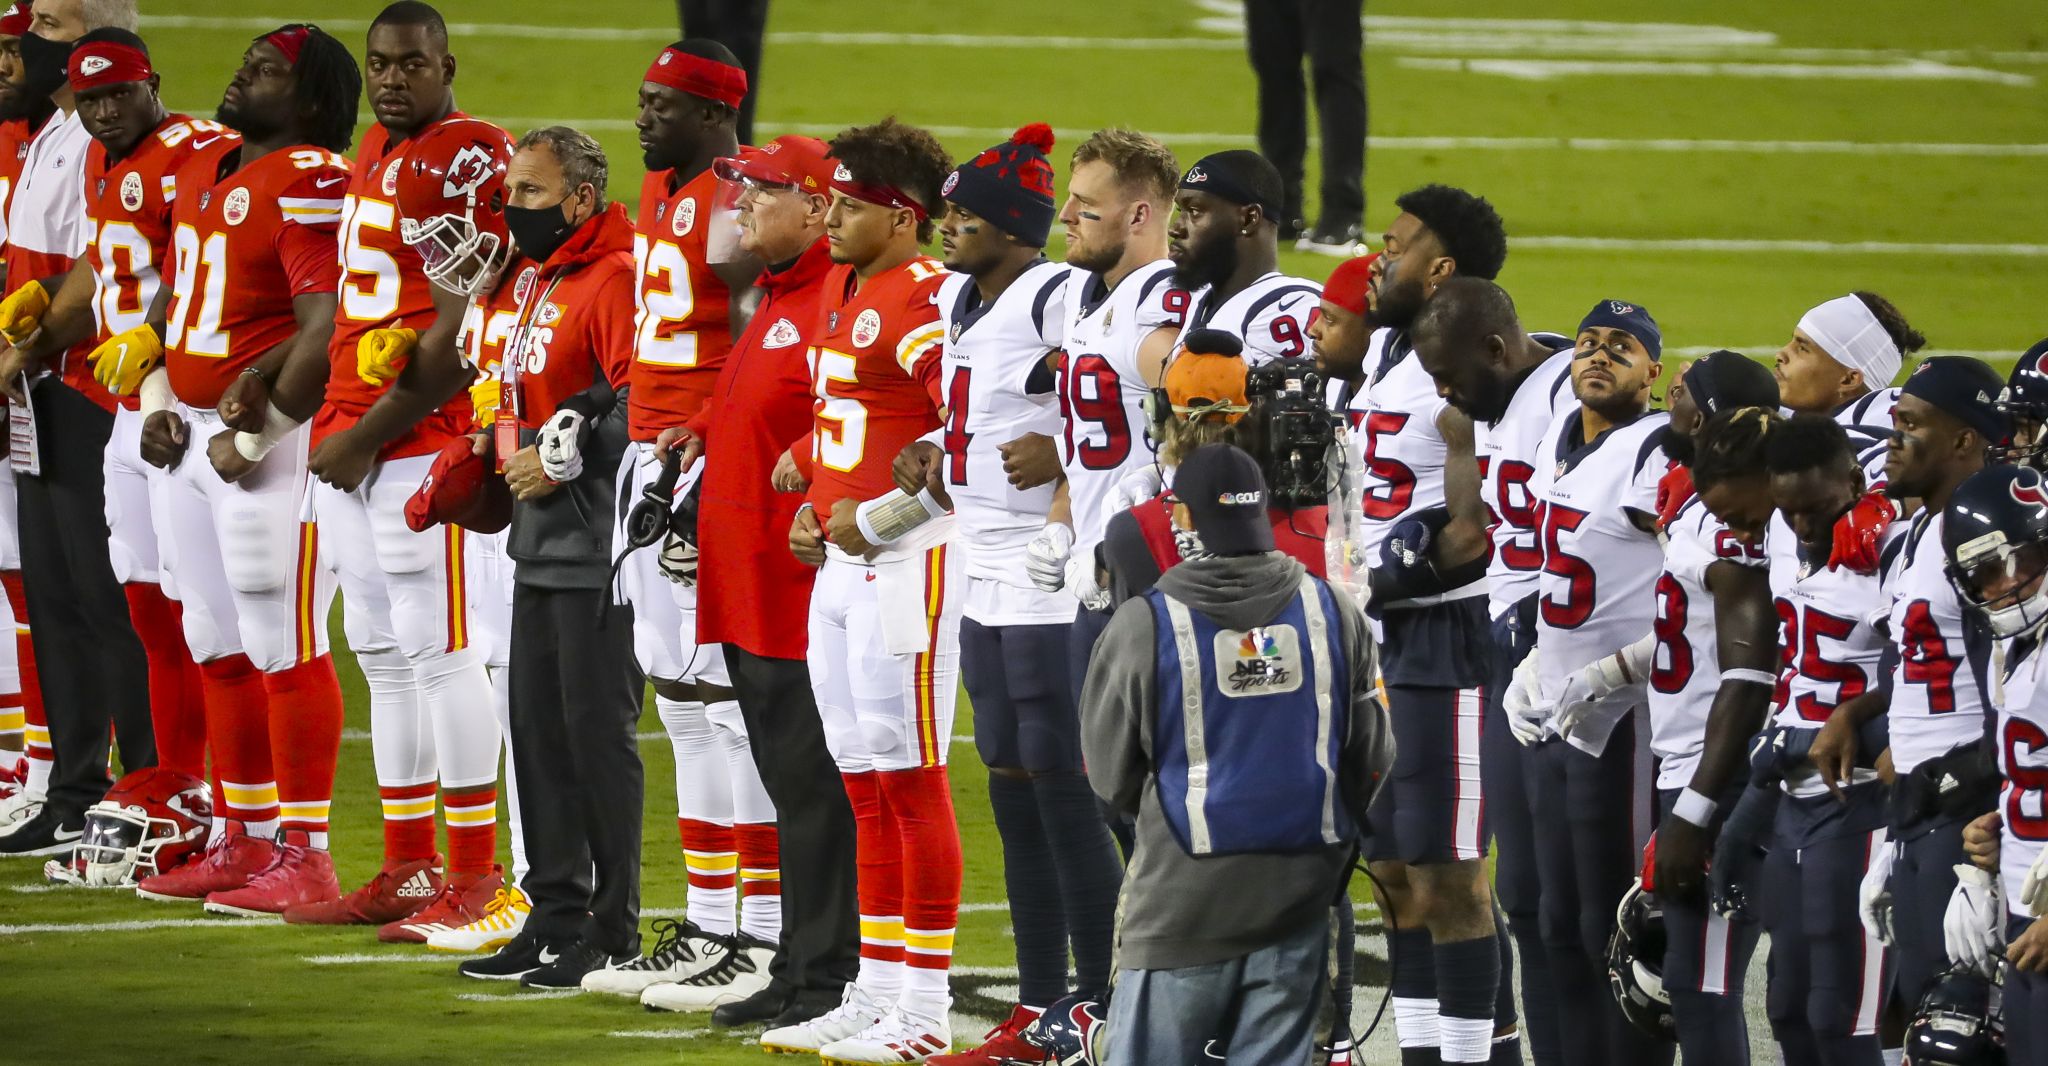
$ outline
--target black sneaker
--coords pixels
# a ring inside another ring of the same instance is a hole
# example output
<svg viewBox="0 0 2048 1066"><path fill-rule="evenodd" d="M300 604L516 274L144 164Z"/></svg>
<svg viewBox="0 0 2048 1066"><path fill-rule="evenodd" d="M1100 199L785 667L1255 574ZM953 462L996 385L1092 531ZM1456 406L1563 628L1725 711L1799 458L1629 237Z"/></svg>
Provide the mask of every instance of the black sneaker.
<svg viewBox="0 0 2048 1066"><path fill-rule="evenodd" d="M768 986L739 1001L718 1006L712 1011L711 1018L714 1024L721 1027L736 1027L770 1022L785 1015L797 998L795 990L779 982L771 982Z"/></svg>
<svg viewBox="0 0 2048 1066"><path fill-rule="evenodd" d="M559 945L545 944L537 937L522 933L503 946L494 954L465 961L458 966L458 972L464 976L486 980L520 980L526 975L557 960L563 950Z"/></svg>
<svg viewBox="0 0 2048 1066"><path fill-rule="evenodd" d="M584 978L594 971L617 968L631 962L638 957L637 951L615 955L608 954L587 940L579 940L560 952L559 956L520 977L521 985L528 988L582 990Z"/></svg>
<svg viewBox="0 0 2048 1066"><path fill-rule="evenodd" d="M0 838L0 856L32 857L49 856L69 856L83 835L83 818L74 814L68 824L61 813L46 805L35 816L16 830Z"/></svg>
<svg viewBox="0 0 2048 1066"><path fill-rule="evenodd" d="M1339 257L1346 257L1358 254L1363 245L1363 226L1357 221L1334 221L1326 220L1295 242L1295 250Z"/></svg>

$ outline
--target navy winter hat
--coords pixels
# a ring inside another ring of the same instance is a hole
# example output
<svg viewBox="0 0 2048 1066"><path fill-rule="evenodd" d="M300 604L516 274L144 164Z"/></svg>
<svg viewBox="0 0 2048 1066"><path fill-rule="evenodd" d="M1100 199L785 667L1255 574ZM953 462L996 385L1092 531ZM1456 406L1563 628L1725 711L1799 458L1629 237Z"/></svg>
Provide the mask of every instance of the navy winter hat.
<svg viewBox="0 0 2048 1066"><path fill-rule="evenodd" d="M941 188L942 197L987 221L1026 244L1041 248L1045 245L1055 213L1053 170L1045 155L1056 143L1052 129L1044 123L1033 123L1020 128L1008 141L985 150L950 173Z"/></svg>
<svg viewBox="0 0 2048 1066"><path fill-rule="evenodd" d="M1661 331L1647 310L1626 301L1603 299L1583 318L1578 328L1580 334L1593 327L1618 329L1630 334L1644 347L1653 361L1661 361Z"/></svg>
<svg viewBox="0 0 2048 1066"><path fill-rule="evenodd" d="M2006 385L2005 379L1984 361L1965 356L1939 356L1926 359L1909 375L1901 388L1901 395L1917 397L1975 430L1991 444L2002 444L2011 434L2010 417L1998 404Z"/></svg>

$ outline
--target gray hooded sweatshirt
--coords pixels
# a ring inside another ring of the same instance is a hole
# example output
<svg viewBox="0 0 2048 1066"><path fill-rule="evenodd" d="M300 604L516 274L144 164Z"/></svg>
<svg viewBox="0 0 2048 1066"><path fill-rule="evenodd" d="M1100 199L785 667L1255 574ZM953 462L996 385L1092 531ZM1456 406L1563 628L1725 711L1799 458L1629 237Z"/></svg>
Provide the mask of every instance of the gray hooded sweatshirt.
<svg viewBox="0 0 2048 1066"><path fill-rule="evenodd" d="M1153 970L1193 967L1237 958L1327 920L1327 910L1346 881L1353 847L1344 844L1314 852L1193 857L1183 850L1166 822L1158 801L1153 741L1157 702L1155 625L1150 601L1138 596L1119 607L1093 651L1080 709L1087 773L1094 790L1119 812L1136 818L1136 844L1120 897L1116 963L1119 968ZM1166 570L1156 587L1223 627L1239 631L1270 623L1298 593L1303 566L1282 553L1192 559ZM1393 740L1385 709L1377 696L1372 646L1359 607L1340 591L1335 597L1351 678L1350 722L1337 767L1345 805L1363 832L1366 808L1393 760Z"/></svg>

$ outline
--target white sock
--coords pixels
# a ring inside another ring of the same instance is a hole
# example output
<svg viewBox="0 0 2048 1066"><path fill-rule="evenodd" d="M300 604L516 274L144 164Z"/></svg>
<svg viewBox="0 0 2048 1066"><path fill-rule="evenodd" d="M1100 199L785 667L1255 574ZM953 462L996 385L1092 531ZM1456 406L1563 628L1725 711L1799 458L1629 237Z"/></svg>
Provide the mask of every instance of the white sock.
<svg viewBox="0 0 2048 1066"><path fill-rule="evenodd" d="M1885 1066L1902 1066L1904 1053L1904 1048L1881 1048Z"/></svg>
<svg viewBox="0 0 2048 1066"><path fill-rule="evenodd" d="M1401 1048L1420 1047L1436 1047L1440 1045L1438 1002L1435 998L1413 999L1396 997L1392 999L1398 1044Z"/></svg>
<svg viewBox="0 0 2048 1066"><path fill-rule="evenodd" d="M1445 1063L1483 1063L1489 1061L1494 1026L1491 1018L1463 1018L1438 1014L1437 1031L1441 1061Z"/></svg>

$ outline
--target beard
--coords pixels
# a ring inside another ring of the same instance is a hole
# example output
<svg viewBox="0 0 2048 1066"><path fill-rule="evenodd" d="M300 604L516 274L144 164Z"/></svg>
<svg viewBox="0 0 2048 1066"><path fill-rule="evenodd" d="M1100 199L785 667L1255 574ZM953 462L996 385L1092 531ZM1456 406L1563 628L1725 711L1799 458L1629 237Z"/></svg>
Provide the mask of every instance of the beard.
<svg viewBox="0 0 2048 1066"><path fill-rule="evenodd" d="M1688 467L1692 466L1697 452L1696 441L1693 435L1680 433L1673 429L1666 432L1663 439L1663 449L1668 457L1679 464Z"/></svg>
<svg viewBox="0 0 2048 1066"><path fill-rule="evenodd" d="M1186 244L1186 263L1175 262L1173 269L1173 279L1176 286L1190 292L1205 286L1218 284L1228 279L1238 266L1234 241L1224 239L1214 241L1206 246Z"/></svg>
<svg viewBox="0 0 2048 1066"><path fill-rule="evenodd" d="M1111 247L1107 246L1094 248L1077 248L1073 245L1069 245L1065 262L1069 265L1088 273L1101 274L1111 269L1121 260L1126 249L1124 245L1120 244Z"/></svg>

